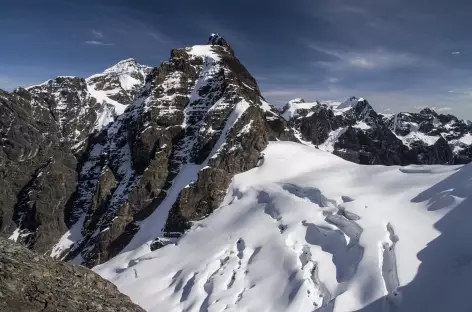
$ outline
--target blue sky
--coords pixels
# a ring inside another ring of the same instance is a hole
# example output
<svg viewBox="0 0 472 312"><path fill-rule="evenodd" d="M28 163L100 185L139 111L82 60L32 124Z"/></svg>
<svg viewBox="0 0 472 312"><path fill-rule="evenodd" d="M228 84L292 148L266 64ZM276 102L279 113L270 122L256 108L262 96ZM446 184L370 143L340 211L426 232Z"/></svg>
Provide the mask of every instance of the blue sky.
<svg viewBox="0 0 472 312"><path fill-rule="evenodd" d="M19 85L26 86L38 83L59 75L87 76L99 72L122 59L133 57L141 63L154 66L167 59L171 48L205 43L210 32L218 32L226 38L242 62L257 79L264 96L272 103L281 104L294 97L302 97L308 100L341 100L352 95L366 97L379 112L414 111L424 106L435 107L442 112L455 114L465 118L472 118L472 42L470 38L472 2L464 0L290 0L254 0L222 1L218 0L136 1L0 0L0 37L2 41L0 49L0 88L11 90Z"/></svg>

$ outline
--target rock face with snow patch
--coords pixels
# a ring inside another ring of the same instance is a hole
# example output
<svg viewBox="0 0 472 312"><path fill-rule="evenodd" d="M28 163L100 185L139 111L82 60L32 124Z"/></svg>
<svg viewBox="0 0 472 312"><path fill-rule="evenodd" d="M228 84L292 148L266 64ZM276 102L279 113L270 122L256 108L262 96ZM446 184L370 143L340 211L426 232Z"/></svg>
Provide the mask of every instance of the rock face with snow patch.
<svg viewBox="0 0 472 312"><path fill-rule="evenodd" d="M93 97L97 99L101 106L98 112L98 118L95 124L95 129L99 130L104 126L111 122L124 112L128 104L132 103L142 88L144 84L146 76L151 72L152 68L138 63L133 59L129 59L121 61L103 72L104 73L94 75L86 79L88 90Z"/></svg>

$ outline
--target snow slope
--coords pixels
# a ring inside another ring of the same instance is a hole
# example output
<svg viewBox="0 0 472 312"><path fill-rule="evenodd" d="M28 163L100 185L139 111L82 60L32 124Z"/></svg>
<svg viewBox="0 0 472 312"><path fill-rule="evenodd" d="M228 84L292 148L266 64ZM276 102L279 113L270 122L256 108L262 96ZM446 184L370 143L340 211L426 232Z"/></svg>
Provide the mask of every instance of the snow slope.
<svg viewBox="0 0 472 312"><path fill-rule="evenodd" d="M168 245L151 253L148 240L143 240L140 247L124 252L94 269L148 311L380 311L469 311L472 306L467 296L472 276L472 243L466 237L472 235L465 209L472 205L468 196L472 188L472 166L410 166L406 167L362 166L345 161L329 153L299 144L286 142L271 142L265 152L265 160L260 167L235 176L224 201L218 210L205 219L196 223L175 245Z"/></svg>

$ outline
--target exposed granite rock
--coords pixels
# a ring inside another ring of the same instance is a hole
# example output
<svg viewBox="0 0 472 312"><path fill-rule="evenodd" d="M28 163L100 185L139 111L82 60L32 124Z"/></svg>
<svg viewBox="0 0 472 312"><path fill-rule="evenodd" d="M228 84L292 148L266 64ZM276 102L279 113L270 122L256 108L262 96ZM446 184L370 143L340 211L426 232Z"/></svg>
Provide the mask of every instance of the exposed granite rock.
<svg viewBox="0 0 472 312"><path fill-rule="evenodd" d="M234 55L234 53L230 46L223 37L218 34L212 33L214 34L211 34L208 40L208 43L206 44L213 45L217 45L222 46L226 48Z"/></svg>
<svg viewBox="0 0 472 312"><path fill-rule="evenodd" d="M330 132L339 128L341 125L342 120L334 115L333 111L329 109L326 105L316 105L311 112L300 112L306 116L302 117L294 121L294 127L298 128L302 136L305 140L310 142L315 145L319 145L327 140Z"/></svg>
<svg viewBox="0 0 472 312"><path fill-rule="evenodd" d="M97 274L83 267L64 263L35 253L13 242L0 237L0 311L5 312L31 312L40 311L49 312L103 311L113 312L117 311L126 312L144 312L144 310L135 304L125 295L120 293L114 285L102 278Z"/></svg>
<svg viewBox="0 0 472 312"><path fill-rule="evenodd" d="M452 164L454 156L452 151L447 141L443 137L439 137L439 139L434 144L430 146L426 146L425 144L417 143L412 145L410 153L413 159L417 161L412 160L412 163L427 164L431 165L434 164Z"/></svg>
<svg viewBox="0 0 472 312"><path fill-rule="evenodd" d="M71 145L85 140L92 131L98 117L96 112L100 109L100 105L97 101L88 91L88 87L85 79L76 77L58 77L38 86L31 87L27 91L43 101L47 106L59 129L59 135L61 141Z"/></svg>

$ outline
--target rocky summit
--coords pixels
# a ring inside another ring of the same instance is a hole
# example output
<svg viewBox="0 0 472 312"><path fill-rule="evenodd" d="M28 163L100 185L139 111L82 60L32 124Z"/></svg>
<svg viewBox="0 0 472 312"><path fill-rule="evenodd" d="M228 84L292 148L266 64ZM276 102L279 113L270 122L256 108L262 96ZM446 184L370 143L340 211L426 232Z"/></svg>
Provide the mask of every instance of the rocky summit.
<svg viewBox="0 0 472 312"><path fill-rule="evenodd" d="M0 225L2 234L37 251L62 260L91 267L103 263L122 252L142 248L153 250L178 242L180 236L196 222L208 216L222 203L234 175L255 168L265 159L262 153L270 141L292 141L330 152L349 161L365 165L462 164L472 161L472 128L470 123L449 115L441 115L428 108L418 113L378 114L367 100L353 97L343 102L306 102L301 99L292 100L281 109L276 109L265 101L254 78L239 61L230 45L219 34L211 34L207 44L172 50L169 60L153 68L141 65L132 59L122 61L101 73L88 78L58 77L36 86L17 89L10 93L0 90L0 129L2 144L0 151Z"/></svg>

